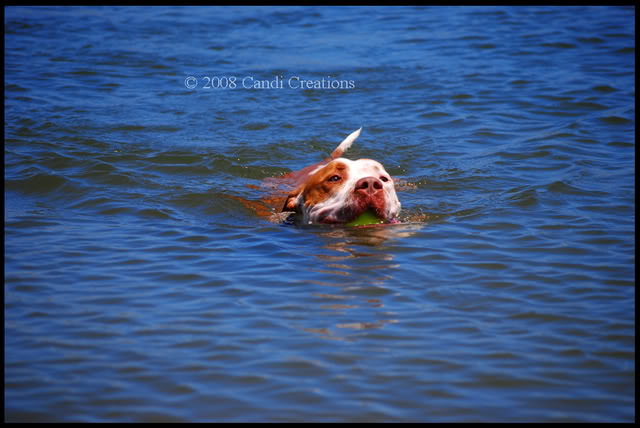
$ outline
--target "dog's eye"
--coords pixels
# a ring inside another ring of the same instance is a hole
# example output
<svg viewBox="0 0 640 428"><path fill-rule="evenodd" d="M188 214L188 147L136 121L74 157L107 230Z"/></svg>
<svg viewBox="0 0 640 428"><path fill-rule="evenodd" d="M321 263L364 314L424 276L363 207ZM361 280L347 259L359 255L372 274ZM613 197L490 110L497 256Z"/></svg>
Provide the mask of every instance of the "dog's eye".
<svg viewBox="0 0 640 428"><path fill-rule="evenodd" d="M381 176L380 179L381 181L385 182L385 183L389 181L389 179L385 176Z"/></svg>
<svg viewBox="0 0 640 428"><path fill-rule="evenodd" d="M341 180L341 177L337 175L333 175L335 176L331 176L328 180L330 182L336 182Z"/></svg>

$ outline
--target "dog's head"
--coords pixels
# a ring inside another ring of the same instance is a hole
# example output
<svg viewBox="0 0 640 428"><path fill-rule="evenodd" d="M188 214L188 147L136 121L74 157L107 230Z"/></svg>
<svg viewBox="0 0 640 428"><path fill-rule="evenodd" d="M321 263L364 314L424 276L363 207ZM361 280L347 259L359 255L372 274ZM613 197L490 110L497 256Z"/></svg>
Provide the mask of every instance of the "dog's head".
<svg viewBox="0 0 640 428"><path fill-rule="evenodd" d="M369 208L380 220L391 221L399 214L401 205L395 191L393 179L379 162L368 159L361 159L354 161L343 158L332 159L328 164L320 166L310 173L307 180L288 196L283 207L283 211L292 211L302 216L303 224L315 223L334 224L343 224L352 221Z"/></svg>

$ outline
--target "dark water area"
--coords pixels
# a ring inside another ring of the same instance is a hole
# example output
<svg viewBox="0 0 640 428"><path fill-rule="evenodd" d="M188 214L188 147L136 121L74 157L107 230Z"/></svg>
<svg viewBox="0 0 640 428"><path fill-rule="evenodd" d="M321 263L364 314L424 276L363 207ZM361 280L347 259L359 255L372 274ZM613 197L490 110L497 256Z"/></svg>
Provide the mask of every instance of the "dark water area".
<svg viewBox="0 0 640 428"><path fill-rule="evenodd" d="M277 8L6 7L4 18L4 397L5 421L358 421L635 422L635 7L494 7L370 8L281 7ZM295 226L274 223L256 215L242 200L258 201L265 196L264 181L321 160L360 125L363 132L346 156L377 159L400 182L401 223L385 227Z"/></svg>

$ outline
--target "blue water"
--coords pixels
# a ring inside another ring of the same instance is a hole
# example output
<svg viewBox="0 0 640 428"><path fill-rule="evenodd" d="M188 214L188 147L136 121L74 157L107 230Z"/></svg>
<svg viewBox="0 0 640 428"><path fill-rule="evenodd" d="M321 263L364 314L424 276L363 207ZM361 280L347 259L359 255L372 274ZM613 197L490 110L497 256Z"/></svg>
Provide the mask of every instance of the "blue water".
<svg viewBox="0 0 640 428"><path fill-rule="evenodd" d="M423 8L301 7L257 8L6 7L5 11L5 261L4 324L5 421L452 421L629 422L635 420L635 7L441 7ZM282 225L257 216L250 206L270 194L265 181L324 159L343 138L363 125L363 132L346 156L376 158L400 184L401 225L371 228Z"/></svg>

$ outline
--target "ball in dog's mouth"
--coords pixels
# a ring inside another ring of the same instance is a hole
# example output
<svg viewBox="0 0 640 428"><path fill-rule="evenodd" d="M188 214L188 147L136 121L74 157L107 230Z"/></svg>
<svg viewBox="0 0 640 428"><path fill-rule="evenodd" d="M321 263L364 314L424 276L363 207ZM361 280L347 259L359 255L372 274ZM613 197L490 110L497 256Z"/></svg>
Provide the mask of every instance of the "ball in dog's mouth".
<svg viewBox="0 0 640 428"><path fill-rule="evenodd" d="M360 226L374 224L381 224L386 223L386 221L377 217L373 210L367 209L355 219L345 224L345 226Z"/></svg>

